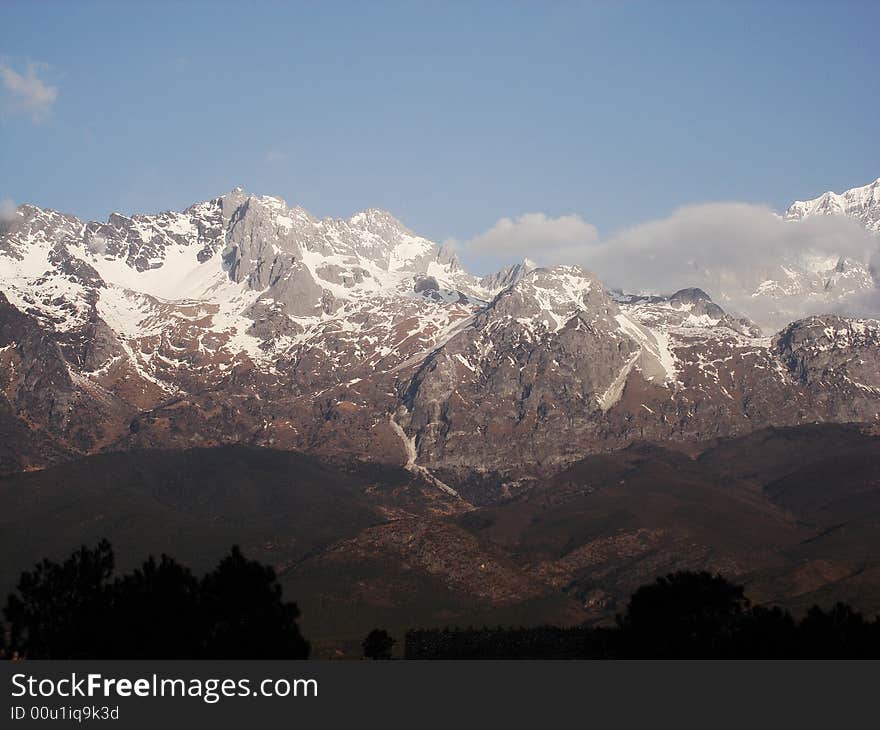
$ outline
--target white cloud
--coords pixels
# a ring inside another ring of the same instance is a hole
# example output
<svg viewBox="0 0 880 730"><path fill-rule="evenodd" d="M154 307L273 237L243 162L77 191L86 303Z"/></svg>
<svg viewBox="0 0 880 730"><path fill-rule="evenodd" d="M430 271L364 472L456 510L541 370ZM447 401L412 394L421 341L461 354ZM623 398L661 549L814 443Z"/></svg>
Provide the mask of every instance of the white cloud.
<svg viewBox="0 0 880 730"><path fill-rule="evenodd" d="M796 222L784 221L767 207L740 203L717 203L682 207L667 217L634 226L602 239L594 227L576 215L553 219L541 214L530 214L514 219L501 219L488 231L461 245L463 253L484 260L487 254L504 254L506 262L528 256L542 264L577 263L595 272L607 286L637 293L670 293L685 287L701 287L732 313L745 313L767 328L776 328L782 320L830 309L855 315L880 314L880 297L862 293L849 301L829 303L816 296L792 297L782 301L750 296L763 281L787 279L781 264L809 269L818 261L835 263L840 255L867 264L878 255L878 239L851 218L816 216Z"/></svg>
<svg viewBox="0 0 880 730"><path fill-rule="evenodd" d="M599 237L597 228L576 215L567 215L553 218L541 213L527 213L515 218L500 218L489 230L466 243L464 247L481 255L499 253L507 254L515 258L527 255L543 263L558 263L571 254L598 242Z"/></svg>
<svg viewBox="0 0 880 730"><path fill-rule="evenodd" d="M856 221L844 217L817 216L795 222L782 220L767 207L734 203L690 206L681 208L668 217L624 230L584 255L581 262L592 268L610 285L634 291L671 292L684 287L699 286L730 312L745 314L770 331L793 319L830 310L861 316L866 315L869 300L861 295L840 300L830 294L827 300L821 290L777 298L753 295L763 281L774 280L788 286L790 279L783 265L794 271L812 271L831 268L841 256L868 265L878 248L878 240Z"/></svg>
<svg viewBox="0 0 880 730"><path fill-rule="evenodd" d="M29 63L23 73L19 73L6 63L0 62L0 76L6 97L4 105L11 111L27 114L33 122L38 123L46 120L57 98L58 88L48 84L39 77L39 73L47 68L44 64Z"/></svg>
<svg viewBox="0 0 880 730"><path fill-rule="evenodd" d="M675 211L669 217L635 226L617 234L585 254L583 262L595 267L615 286L625 286L631 289L669 289L689 285L695 276L705 282L738 286L752 289L769 276L779 274L775 269L782 263L807 264L812 258L844 256L867 262L878 245L877 239L855 221L841 217L819 216L796 222L782 220L767 207L736 203L719 203L684 207Z"/></svg>

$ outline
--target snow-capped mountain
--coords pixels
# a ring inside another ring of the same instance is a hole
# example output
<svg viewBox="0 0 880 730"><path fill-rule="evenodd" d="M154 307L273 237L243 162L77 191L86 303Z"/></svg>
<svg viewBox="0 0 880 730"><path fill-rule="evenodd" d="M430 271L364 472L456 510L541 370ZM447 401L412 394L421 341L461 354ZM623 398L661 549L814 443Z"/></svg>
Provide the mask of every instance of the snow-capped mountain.
<svg viewBox="0 0 880 730"><path fill-rule="evenodd" d="M175 387L161 375L167 364L174 368L174 352L162 352L170 337L180 340L178 349L193 349L220 369L244 356L261 365L330 331L346 336L357 353L360 341L373 343L383 356L431 346L435 338L491 294L461 268L455 256L407 230L388 213L369 209L346 220L318 220L299 207L289 208L278 198L253 196L238 190L178 213L128 217L113 214L107 223L86 223L58 213L23 205L6 225L0 265L6 296L16 306L59 333L76 331L95 316L111 327L137 373L173 391ZM417 321L411 330L395 332L393 325L403 313ZM139 347L145 341L156 341L156 347ZM394 301L394 312L387 311L388 301Z"/></svg>
<svg viewBox="0 0 880 730"><path fill-rule="evenodd" d="M413 233L387 212L369 209L346 219L320 219L279 199L236 190L178 213L110 217L107 222L89 222L26 204L0 223L0 424L15 447L3 458L5 470L38 466L82 453L139 447L174 447L236 442L404 463L414 469L524 471L545 468L638 439L700 441L762 427L817 420L871 421L880 414L878 323L829 317L792 324L776 338L767 338L750 322L732 317L698 288L664 296L611 295L594 275L578 267L538 268L528 260L481 279L467 273L451 251ZM844 281L850 269L836 271Z"/></svg>
<svg viewBox="0 0 880 730"><path fill-rule="evenodd" d="M856 219L868 229L876 233L880 233L880 178L867 185L850 189L840 194L829 191L811 200L793 202L783 215L786 220L800 220L808 217L820 215L845 216Z"/></svg>

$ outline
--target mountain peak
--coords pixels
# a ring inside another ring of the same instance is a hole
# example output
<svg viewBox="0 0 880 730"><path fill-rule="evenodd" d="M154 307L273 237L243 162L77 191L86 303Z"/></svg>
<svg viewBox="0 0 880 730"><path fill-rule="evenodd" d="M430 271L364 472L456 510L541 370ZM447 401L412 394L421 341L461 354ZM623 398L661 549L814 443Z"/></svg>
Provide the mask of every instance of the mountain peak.
<svg viewBox="0 0 880 730"><path fill-rule="evenodd" d="M704 290L694 287L679 290L670 296L670 301L692 302L699 301L705 301L712 302L711 298Z"/></svg>
<svg viewBox="0 0 880 730"><path fill-rule="evenodd" d="M537 264L528 258L524 258L520 263L514 264L506 267L494 273L483 276L480 280L480 284L491 293L495 293L514 285L530 273L538 268Z"/></svg>
<svg viewBox="0 0 880 730"><path fill-rule="evenodd" d="M826 191L814 199L794 201L785 212L783 217L787 220L799 220L817 215L847 216L856 219L873 232L880 233L880 177L872 182L862 186L849 189L841 193Z"/></svg>
<svg viewBox="0 0 880 730"><path fill-rule="evenodd" d="M513 317L519 320L530 319L536 322L544 321L554 332L560 329L573 317L584 310L603 310L612 305L604 289L593 274L578 266L556 266L534 269L497 294L492 307L496 314Z"/></svg>
<svg viewBox="0 0 880 730"><path fill-rule="evenodd" d="M350 226L368 229L374 229L378 228L387 229L397 229L408 231L401 221L385 210L377 208L368 208L356 213L347 220Z"/></svg>

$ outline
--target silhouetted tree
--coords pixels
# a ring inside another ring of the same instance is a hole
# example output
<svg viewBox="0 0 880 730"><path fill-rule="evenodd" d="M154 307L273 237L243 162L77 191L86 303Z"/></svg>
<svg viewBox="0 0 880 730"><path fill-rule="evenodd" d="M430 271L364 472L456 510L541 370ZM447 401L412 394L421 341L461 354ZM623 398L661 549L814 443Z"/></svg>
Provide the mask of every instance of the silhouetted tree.
<svg viewBox="0 0 880 730"><path fill-rule="evenodd" d="M60 565L45 559L31 571L22 573L17 586L17 593L9 596L4 613L10 625L10 650L35 659L67 658L72 659L93 657L107 626L110 587L109 580L114 568L114 556L109 542L102 540L93 551L84 545Z"/></svg>
<svg viewBox="0 0 880 730"><path fill-rule="evenodd" d="M105 635L107 640L102 655L128 659L165 658L190 658L200 655L207 631L200 604L199 583L189 570L163 554L158 564L152 555L140 568L116 581L113 587L111 619Z"/></svg>
<svg viewBox="0 0 880 730"><path fill-rule="evenodd" d="M392 650L396 640L389 635L387 631L379 629L373 629L367 636L362 644L363 656L368 659L377 660L390 660L392 655Z"/></svg>
<svg viewBox="0 0 880 730"><path fill-rule="evenodd" d="M306 659L311 646L300 634L296 621L300 614L296 603L282 601L282 589L272 568L246 559L236 545L214 571L206 575L201 583L203 617L209 626L203 656L210 658L240 659L273 658Z"/></svg>
<svg viewBox="0 0 880 730"><path fill-rule="evenodd" d="M720 657L733 655L735 635L741 618L748 605L741 586L734 585L719 575L714 576L706 572L681 571L657 579L654 583L639 588L630 599L625 616L619 621L630 650L635 656L654 657Z"/></svg>

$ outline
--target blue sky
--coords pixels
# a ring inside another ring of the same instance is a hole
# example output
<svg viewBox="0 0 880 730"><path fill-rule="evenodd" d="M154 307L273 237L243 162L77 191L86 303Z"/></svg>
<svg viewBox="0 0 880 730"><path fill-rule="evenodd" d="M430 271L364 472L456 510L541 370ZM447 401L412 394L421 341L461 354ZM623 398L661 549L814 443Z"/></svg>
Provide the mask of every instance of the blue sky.
<svg viewBox="0 0 880 730"><path fill-rule="evenodd" d="M790 200L867 183L880 175L880 78L876 53L880 3L783 2L615 3L434 2L418 3L87 3L5 2L1 9L0 198L52 207L87 218L182 207L238 186L303 205L317 215L346 216L365 207L386 207L419 233L438 240L471 238L491 228L498 219L530 213L580 216L604 234L667 214L685 203L744 200L783 208Z"/></svg>

